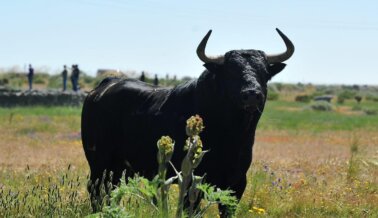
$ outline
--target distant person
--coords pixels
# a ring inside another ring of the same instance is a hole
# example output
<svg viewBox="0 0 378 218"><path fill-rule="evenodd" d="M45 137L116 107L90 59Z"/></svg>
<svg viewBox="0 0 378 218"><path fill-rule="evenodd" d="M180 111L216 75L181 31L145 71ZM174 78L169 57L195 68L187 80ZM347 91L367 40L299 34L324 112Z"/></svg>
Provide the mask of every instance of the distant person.
<svg viewBox="0 0 378 218"><path fill-rule="evenodd" d="M140 81L145 82L145 75L143 70L142 73L140 77Z"/></svg>
<svg viewBox="0 0 378 218"><path fill-rule="evenodd" d="M74 71L75 65L72 65L71 68L71 74L70 78L72 86L73 91L76 91L75 80L74 75Z"/></svg>
<svg viewBox="0 0 378 218"><path fill-rule="evenodd" d="M153 84L156 86L158 86L159 82L157 75L156 73L155 75Z"/></svg>
<svg viewBox="0 0 378 218"><path fill-rule="evenodd" d="M79 71L78 65L72 65L71 79L73 91L75 91L75 92L79 90L79 84L78 86L79 79L80 69Z"/></svg>
<svg viewBox="0 0 378 218"><path fill-rule="evenodd" d="M79 81L80 71L78 65L75 65L75 70L74 68L75 75L76 89L76 91L80 90Z"/></svg>
<svg viewBox="0 0 378 218"><path fill-rule="evenodd" d="M66 91L67 79L68 73L66 65L62 66L64 67L64 70L62 72L63 86L63 91Z"/></svg>
<svg viewBox="0 0 378 218"><path fill-rule="evenodd" d="M31 64L29 64L29 68L28 75L27 74L28 78L29 90L32 90L32 86L34 73L34 70Z"/></svg>

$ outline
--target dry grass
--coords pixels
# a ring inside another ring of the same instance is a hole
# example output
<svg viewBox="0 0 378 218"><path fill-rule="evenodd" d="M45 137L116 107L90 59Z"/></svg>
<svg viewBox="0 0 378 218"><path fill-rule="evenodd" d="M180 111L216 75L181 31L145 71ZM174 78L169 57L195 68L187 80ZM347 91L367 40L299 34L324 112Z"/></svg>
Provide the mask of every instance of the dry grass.
<svg viewBox="0 0 378 218"><path fill-rule="evenodd" d="M0 127L0 155L0 169L22 170L27 166L35 169L46 168L54 169L55 168L65 167L72 164L82 167L86 167L86 162L81 142L79 122L80 118L76 116L59 117L41 116L14 115L11 121L5 119L8 117L3 117L2 121L4 121Z"/></svg>
<svg viewBox="0 0 378 218"><path fill-rule="evenodd" d="M273 127L258 130L255 144L253 165L249 173L249 182L238 212L238 217L244 217L253 215L267 215L273 217L317 217L321 216L372 217L378 215L378 166L373 163L378 160L378 135L375 130L363 129L359 128L352 131L313 131L309 129L301 129L282 130ZM58 181L67 170L67 166L71 164L70 170L74 178L80 175L80 185L77 189L83 208L79 214L85 216L89 211L86 192L86 177L89 171L81 145L80 134L80 110L75 114L43 115L30 112L12 112L12 110L0 113L0 188L25 191L39 184L49 186L51 177ZM357 144L358 150L352 158L351 145ZM287 110L295 116L296 110ZM209 217L215 216L215 212L210 212ZM68 205L69 200L63 201ZM25 170L28 166L31 170ZM2 209L0 205L0 214Z"/></svg>

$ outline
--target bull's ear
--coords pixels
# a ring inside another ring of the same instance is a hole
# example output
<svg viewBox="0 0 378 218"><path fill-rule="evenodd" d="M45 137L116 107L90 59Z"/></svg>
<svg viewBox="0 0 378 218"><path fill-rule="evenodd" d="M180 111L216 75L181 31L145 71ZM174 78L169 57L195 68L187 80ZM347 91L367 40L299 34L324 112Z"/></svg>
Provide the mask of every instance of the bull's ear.
<svg viewBox="0 0 378 218"><path fill-rule="evenodd" d="M269 80L274 76L283 70L286 66L286 64L282 63L277 63L275 64L271 64L268 68L268 80Z"/></svg>
<svg viewBox="0 0 378 218"><path fill-rule="evenodd" d="M208 71L209 69L209 71L214 73L218 71L220 67L220 65L215 63L206 63L203 65Z"/></svg>

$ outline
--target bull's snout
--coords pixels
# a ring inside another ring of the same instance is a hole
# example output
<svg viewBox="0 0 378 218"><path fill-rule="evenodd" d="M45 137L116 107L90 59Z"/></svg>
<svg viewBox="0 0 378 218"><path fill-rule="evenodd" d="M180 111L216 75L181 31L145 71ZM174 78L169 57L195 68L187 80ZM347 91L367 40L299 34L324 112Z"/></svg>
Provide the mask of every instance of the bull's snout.
<svg viewBox="0 0 378 218"><path fill-rule="evenodd" d="M263 95L260 91L252 90L245 90L241 92L241 98L244 109L249 110L256 110L257 107L262 104L263 99Z"/></svg>

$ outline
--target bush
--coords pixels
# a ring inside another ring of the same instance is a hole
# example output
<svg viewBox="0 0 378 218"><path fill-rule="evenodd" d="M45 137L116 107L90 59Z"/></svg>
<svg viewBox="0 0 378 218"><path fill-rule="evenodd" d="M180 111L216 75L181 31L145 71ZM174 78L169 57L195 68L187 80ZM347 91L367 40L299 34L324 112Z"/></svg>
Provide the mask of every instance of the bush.
<svg viewBox="0 0 378 218"><path fill-rule="evenodd" d="M33 81L33 83L38 84L46 84L46 80L44 79L47 79L41 76L37 75L37 77L36 75Z"/></svg>
<svg viewBox="0 0 378 218"><path fill-rule="evenodd" d="M267 95L267 100L274 101L274 100L278 100L279 98L279 93L273 91L269 91Z"/></svg>
<svg viewBox="0 0 378 218"><path fill-rule="evenodd" d="M342 104L345 102L345 98L341 97L338 97L337 99L337 103Z"/></svg>
<svg viewBox="0 0 378 218"><path fill-rule="evenodd" d="M295 101L298 102L303 102L308 103L310 102L312 97L308 95L299 95L295 97Z"/></svg>
<svg viewBox="0 0 378 218"><path fill-rule="evenodd" d="M324 101L315 101L317 102L313 102L309 107L309 109L317 111L333 111L333 105L331 103Z"/></svg>
<svg viewBox="0 0 378 218"><path fill-rule="evenodd" d="M357 94L354 98L358 104L359 103L360 103L362 99L362 96L358 95Z"/></svg>
<svg viewBox="0 0 378 218"><path fill-rule="evenodd" d="M378 94L376 94L370 93L366 95L366 100L371 101L378 102Z"/></svg>
<svg viewBox="0 0 378 218"><path fill-rule="evenodd" d="M355 95L356 97L356 93L355 91L345 90L338 94L338 101L339 103L343 103L345 101L343 100L354 99Z"/></svg>
<svg viewBox="0 0 378 218"><path fill-rule="evenodd" d="M0 78L0 85L7 85L9 82L10 81L6 78L2 78L1 80Z"/></svg>
<svg viewBox="0 0 378 218"><path fill-rule="evenodd" d="M366 115L377 115L378 114L378 110L374 109L365 109L364 111Z"/></svg>

